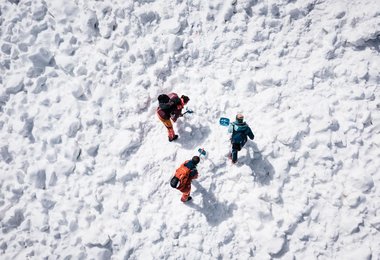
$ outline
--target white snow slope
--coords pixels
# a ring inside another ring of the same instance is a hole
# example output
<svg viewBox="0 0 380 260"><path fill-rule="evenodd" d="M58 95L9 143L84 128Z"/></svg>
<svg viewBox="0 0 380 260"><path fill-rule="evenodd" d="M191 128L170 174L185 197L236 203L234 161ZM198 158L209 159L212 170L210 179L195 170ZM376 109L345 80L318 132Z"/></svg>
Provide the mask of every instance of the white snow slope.
<svg viewBox="0 0 380 260"><path fill-rule="evenodd" d="M378 0L214 0L112 0L108 1L82 0L1 0L0 9L0 259L317 259L380 259L380 93L380 4ZM157 95L170 92L189 95L188 107L196 112L179 119L174 127L180 138L169 144L165 127L156 117ZM180 201L181 193L169 186L169 179L181 163L195 155L201 146L209 153L198 166L200 178L194 181L192 191L193 201L185 204ZM233 119L237 112L243 113L255 136L239 154L239 162L232 166L227 157L230 147L228 129L217 124L221 115Z"/></svg>

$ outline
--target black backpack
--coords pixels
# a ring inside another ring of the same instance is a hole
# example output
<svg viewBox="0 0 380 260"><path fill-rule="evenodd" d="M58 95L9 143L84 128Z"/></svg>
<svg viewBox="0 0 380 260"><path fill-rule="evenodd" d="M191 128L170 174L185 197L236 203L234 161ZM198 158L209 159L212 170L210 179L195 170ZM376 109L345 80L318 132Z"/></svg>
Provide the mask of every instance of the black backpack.
<svg viewBox="0 0 380 260"><path fill-rule="evenodd" d="M175 97L172 97L171 101L175 104L173 105L177 105L181 103L181 99L177 96L173 96Z"/></svg>
<svg viewBox="0 0 380 260"><path fill-rule="evenodd" d="M170 109L173 103L171 101L168 95L164 94L160 94L158 97L159 107L164 110Z"/></svg>
<svg viewBox="0 0 380 260"><path fill-rule="evenodd" d="M175 176L173 176L170 182L170 186L173 188L178 188L178 187L180 184L180 180Z"/></svg>

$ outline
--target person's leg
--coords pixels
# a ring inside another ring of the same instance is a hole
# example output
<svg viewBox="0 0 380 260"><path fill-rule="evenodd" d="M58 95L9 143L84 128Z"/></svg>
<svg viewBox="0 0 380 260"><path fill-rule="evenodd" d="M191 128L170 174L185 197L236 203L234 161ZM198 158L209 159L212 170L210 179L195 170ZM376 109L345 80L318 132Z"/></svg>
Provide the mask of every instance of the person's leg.
<svg viewBox="0 0 380 260"><path fill-rule="evenodd" d="M173 127L169 127L167 128L168 130L168 135L169 141L172 141L178 138L178 135L175 134ZM171 125L171 122L170 123Z"/></svg>
<svg viewBox="0 0 380 260"><path fill-rule="evenodd" d="M185 202L191 199L190 194L191 189L191 185L187 186L183 189L181 190L182 194L181 201L184 202Z"/></svg>
<svg viewBox="0 0 380 260"><path fill-rule="evenodd" d="M237 160L237 153L238 151L237 150L233 148L232 151L231 158L233 163L235 163Z"/></svg>
<svg viewBox="0 0 380 260"><path fill-rule="evenodd" d="M237 162L238 156L238 150L239 152L241 148L239 144L232 144L232 151L231 155L232 159L231 157L233 163Z"/></svg>
<svg viewBox="0 0 380 260"><path fill-rule="evenodd" d="M160 120L165 126L167 128L168 132L169 141L172 141L178 138L178 136L176 136L173 128L173 125L170 119L166 119L168 120L161 118L157 113L157 115Z"/></svg>

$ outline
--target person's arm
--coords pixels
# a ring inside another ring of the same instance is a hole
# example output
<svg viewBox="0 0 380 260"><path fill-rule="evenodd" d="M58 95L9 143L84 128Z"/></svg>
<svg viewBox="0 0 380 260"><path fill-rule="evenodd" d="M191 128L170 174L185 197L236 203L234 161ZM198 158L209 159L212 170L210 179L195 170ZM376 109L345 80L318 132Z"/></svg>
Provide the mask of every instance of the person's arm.
<svg viewBox="0 0 380 260"><path fill-rule="evenodd" d="M170 115L171 115L171 118L175 123L179 117L182 116L181 110L183 109L178 109L178 107L175 107L172 111Z"/></svg>
<svg viewBox="0 0 380 260"><path fill-rule="evenodd" d="M233 129L234 125L231 123L228 128L228 132L231 133L233 133Z"/></svg>
<svg viewBox="0 0 380 260"><path fill-rule="evenodd" d="M249 127L248 130L248 136L252 141L254 139L254 135L251 129Z"/></svg>
<svg viewBox="0 0 380 260"><path fill-rule="evenodd" d="M171 119L175 122L176 122L179 116L178 115L175 111L172 111L170 115Z"/></svg>
<svg viewBox="0 0 380 260"><path fill-rule="evenodd" d="M198 177L198 173L197 169L193 169L192 171L191 169L190 176L192 179L197 179Z"/></svg>

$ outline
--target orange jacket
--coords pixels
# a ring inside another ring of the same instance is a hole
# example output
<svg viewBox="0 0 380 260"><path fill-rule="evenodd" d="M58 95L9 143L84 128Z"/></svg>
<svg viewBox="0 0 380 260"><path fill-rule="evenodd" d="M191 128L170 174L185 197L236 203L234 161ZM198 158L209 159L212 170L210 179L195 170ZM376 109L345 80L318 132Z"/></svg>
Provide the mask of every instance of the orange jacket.
<svg viewBox="0 0 380 260"><path fill-rule="evenodd" d="M180 184L177 188L179 190L183 190L190 186L193 179L197 179L198 177L198 172L195 165L194 164L191 160L187 160L176 170L175 177L179 178Z"/></svg>

